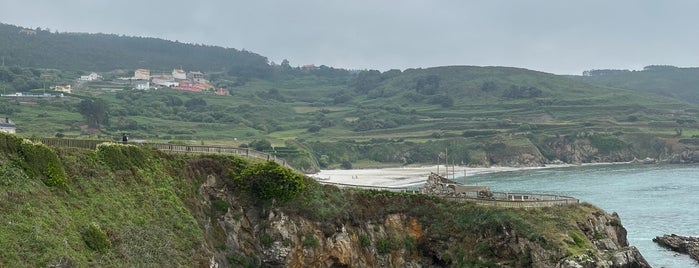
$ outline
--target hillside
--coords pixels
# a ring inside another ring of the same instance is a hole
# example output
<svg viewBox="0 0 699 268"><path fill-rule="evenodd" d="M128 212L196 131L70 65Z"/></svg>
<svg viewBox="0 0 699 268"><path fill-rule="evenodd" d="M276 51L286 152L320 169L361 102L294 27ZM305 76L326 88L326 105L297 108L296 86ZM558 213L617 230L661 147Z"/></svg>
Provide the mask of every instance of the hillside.
<svg viewBox="0 0 699 268"><path fill-rule="evenodd" d="M21 27L0 23L0 55L4 59L4 66L17 66L34 68L55 69L74 71L98 71L103 72L121 69L131 70L141 68L162 69L183 68L190 70L229 72L232 74L264 77L269 74L270 69L266 58L251 52L213 46L187 44L154 38L130 37L111 34L63 33L51 32L47 29L26 29Z"/></svg>
<svg viewBox="0 0 699 268"><path fill-rule="evenodd" d="M9 117L16 123L18 134L29 136L116 140L125 132L138 141L253 147L292 159L298 169L311 172L321 168L356 167L434 163L445 150L450 150L449 161L458 164L479 166L500 165L536 166L561 162L574 163L627 161L649 158L653 161L676 162L695 162L694 153L699 145L698 107L683 96L646 92L640 86L596 85L588 80L599 76L581 77L561 76L518 68L502 67L452 66L417 69L378 71L351 71L324 66L291 67L286 61L279 65L268 64L264 57L246 51L180 43L156 39L97 34L53 33L43 30L31 30L9 25L0 25L0 52L4 53L7 66L0 68L0 85L5 93L24 92L43 93L58 85L72 84L73 91L61 98L0 97L0 116ZM135 86L117 78L132 75L135 68L151 68L153 73L169 73L180 65L189 70L201 70L212 88L226 88L231 96L215 95L213 90L191 92L164 87L150 91L134 90ZM79 75L103 69L103 81L75 82ZM681 69L677 79L664 80L692 84L692 69ZM638 73L669 72L655 69Z"/></svg>
<svg viewBox="0 0 699 268"><path fill-rule="evenodd" d="M682 68L671 66L654 65L656 66L648 66L639 71L621 70L593 70L586 73L587 75L573 77L576 79L592 84L609 87L618 88L622 88L644 93L648 93L693 103L699 103L699 68Z"/></svg>
<svg viewBox="0 0 699 268"><path fill-rule="evenodd" d="M409 265L427 267L542 267L586 265L601 267L648 267L636 249L629 246L620 219L588 204L525 210L493 208L448 201L424 195L345 189L319 185L313 180L270 163L225 156L168 154L132 145L104 144L93 150L70 148L51 148L0 132L0 221L0 266L23 267L52 266L137 266L306 267L395 267Z"/></svg>

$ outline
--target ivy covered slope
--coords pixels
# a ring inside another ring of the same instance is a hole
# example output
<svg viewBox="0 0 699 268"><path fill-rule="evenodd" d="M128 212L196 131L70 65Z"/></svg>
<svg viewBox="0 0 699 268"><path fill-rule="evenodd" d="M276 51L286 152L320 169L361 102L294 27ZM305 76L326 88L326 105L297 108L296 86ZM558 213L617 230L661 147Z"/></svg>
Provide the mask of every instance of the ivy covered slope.
<svg viewBox="0 0 699 268"><path fill-rule="evenodd" d="M396 267L411 266L434 267L544 267L580 265L603 267L647 267L636 248L629 247L619 218L587 204L572 206L521 210L493 208L449 201L423 195L346 189L320 185L311 179L270 162L257 162L230 156L167 154L131 145L103 144L96 150L53 148L23 140L13 135L0 133L0 245L0 266L16 267L65 266L209 266L213 264L222 267ZM46 159L41 165L37 158Z"/></svg>

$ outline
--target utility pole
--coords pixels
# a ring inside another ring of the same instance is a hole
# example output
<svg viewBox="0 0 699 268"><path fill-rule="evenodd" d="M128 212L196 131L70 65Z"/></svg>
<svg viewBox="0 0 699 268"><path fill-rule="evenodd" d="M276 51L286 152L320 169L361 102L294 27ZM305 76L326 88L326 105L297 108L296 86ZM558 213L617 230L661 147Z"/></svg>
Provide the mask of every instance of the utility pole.
<svg viewBox="0 0 699 268"><path fill-rule="evenodd" d="M448 180L449 176L448 161L448 148L445 148L445 163L446 177Z"/></svg>

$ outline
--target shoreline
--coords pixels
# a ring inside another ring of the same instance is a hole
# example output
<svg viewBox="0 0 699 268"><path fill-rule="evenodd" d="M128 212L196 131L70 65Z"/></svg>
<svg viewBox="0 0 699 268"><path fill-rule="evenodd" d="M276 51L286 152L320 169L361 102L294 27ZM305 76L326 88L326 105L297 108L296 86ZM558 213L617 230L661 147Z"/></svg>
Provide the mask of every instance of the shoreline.
<svg viewBox="0 0 699 268"><path fill-rule="evenodd" d="M342 169L322 170L317 173L308 175L321 183L334 184L363 187L375 187L398 188L413 187L423 185L430 173L437 173L438 167L436 164L431 166L377 168L341 170ZM571 167L600 165L630 164L633 162L610 162L608 163L561 164L555 164L538 167L503 167L499 166L487 167L475 167L457 166L449 168L449 178L452 178L454 172L456 177L467 177L485 174L516 171ZM446 170L444 165L439 165L439 174L446 177Z"/></svg>

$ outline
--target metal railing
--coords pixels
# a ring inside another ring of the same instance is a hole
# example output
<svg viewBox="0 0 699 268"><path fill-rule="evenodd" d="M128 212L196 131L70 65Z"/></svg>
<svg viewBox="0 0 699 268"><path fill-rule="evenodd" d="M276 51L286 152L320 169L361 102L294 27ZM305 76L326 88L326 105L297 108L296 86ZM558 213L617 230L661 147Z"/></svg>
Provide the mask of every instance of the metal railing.
<svg viewBox="0 0 699 268"><path fill-rule="evenodd" d="M517 193L491 192L493 196L486 198L479 197L479 192L461 192L458 196L436 195L448 200L465 203L470 202L480 205L508 208L524 208L549 207L563 205L572 205L579 204L579 200L569 196L547 194L525 193ZM377 190L383 190L395 192L413 193L416 194L421 192L413 187L400 187L378 186L361 185L329 182L325 182L321 180L317 180L320 184L333 185L342 188L353 188Z"/></svg>
<svg viewBox="0 0 699 268"><path fill-rule="evenodd" d="M472 202L481 205L485 205L498 207L515 208L551 207L551 206L579 204L579 200L575 198L568 196L544 194L524 193L514 193L492 192L493 196L486 198L479 198L477 192L470 193L470 192L460 196L443 196L443 198L459 202Z"/></svg>

